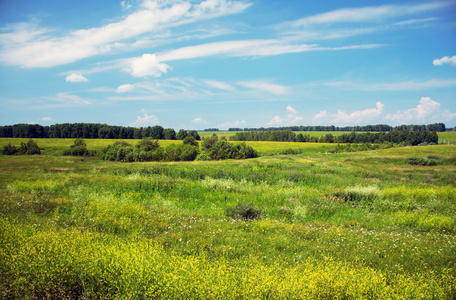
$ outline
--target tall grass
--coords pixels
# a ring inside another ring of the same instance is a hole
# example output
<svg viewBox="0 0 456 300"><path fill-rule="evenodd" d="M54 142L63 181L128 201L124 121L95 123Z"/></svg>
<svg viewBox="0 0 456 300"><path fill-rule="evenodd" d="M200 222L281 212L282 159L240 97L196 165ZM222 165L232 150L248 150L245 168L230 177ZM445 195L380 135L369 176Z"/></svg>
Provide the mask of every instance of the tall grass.
<svg viewBox="0 0 456 300"><path fill-rule="evenodd" d="M386 299L452 299L456 294L456 184L451 179L456 170L456 165L441 163L451 156L454 146L429 146L427 147L380 150L361 153L331 154L316 152L290 156L278 155L242 161L126 164L60 156L16 157L0 156L2 167L0 190L0 294L5 298L162 298L229 299L233 298ZM431 155L438 156L435 166L418 166L405 163L407 157ZM232 217L229 209L245 211L252 207L260 213L257 218Z"/></svg>

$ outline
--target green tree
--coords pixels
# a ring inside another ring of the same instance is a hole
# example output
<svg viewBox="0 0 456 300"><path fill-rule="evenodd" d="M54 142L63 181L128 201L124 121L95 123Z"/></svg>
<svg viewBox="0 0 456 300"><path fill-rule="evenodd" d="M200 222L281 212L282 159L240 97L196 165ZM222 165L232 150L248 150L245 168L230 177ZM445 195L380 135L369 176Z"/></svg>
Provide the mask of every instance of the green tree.
<svg viewBox="0 0 456 300"><path fill-rule="evenodd" d="M169 140L176 140L176 133L174 129L168 128L169 129L164 129L163 133L164 135L164 139Z"/></svg>
<svg viewBox="0 0 456 300"><path fill-rule="evenodd" d="M183 129L179 130L179 131L177 135L177 139L179 140L183 140L186 136L187 138L188 132L186 130Z"/></svg>
<svg viewBox="0 0 456 300"><path fill-rule="evenodd" d="M203 138L202 140L201 147L203 151L206 150L208 150L212 148L214 144L218 141L218 136L215 134L211 135L213 136Z"/></svg>

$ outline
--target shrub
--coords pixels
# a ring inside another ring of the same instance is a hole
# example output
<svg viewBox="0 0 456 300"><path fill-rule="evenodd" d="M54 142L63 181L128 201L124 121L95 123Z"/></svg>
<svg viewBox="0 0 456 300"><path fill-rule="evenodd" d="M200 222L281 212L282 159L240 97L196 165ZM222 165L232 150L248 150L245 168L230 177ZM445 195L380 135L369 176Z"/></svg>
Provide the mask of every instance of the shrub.
<svg viewBox="0 0 456 300"><path fill-rule="evenodd" d="M129 161L132 157L133 156L129 155L133 151L133 147L128 143L123 141L118 141L111 145L110 145L101 151L100 155L102 159L112 161Z"/></svg>
<svg viewBox="0 0 456 300"><path fill-rule="evenodd" d="M430 159L418 157L410 157L406 159L406 163L411 165L428 166L433 166L437 164L436 160L434 159Z"/></svg>
<svg viewBox="0 0 456 300"><path fill-rule="evenodd" d="M17 148L13 145L12 146L10 142L9 144L4 146L3 149L2 154L7 155L13 155L17 153L18 152Z"/></svg>
<svg viewBox="0 0 456 300"><path fill-rule="evenodd" d="M226 211L226 215L232 218L233 219L242 219L246 221L249 220L259 219L261 216L262 211L254 206L253 203L246 203L238 202L237 206L235 207L227 207Z"/></svg>
<svg viewBox="0 0 456 300"><path fill-rule="evenodd" d="M28 155L41 154L41 151L36 142L34 142L31 138L26 144L22 142L21 143L20 150L19 148L18 153L24 155L24 154Z"/></svg>
<svg viewBox="0 0 456 300"><path fill-rule="evenodd" d="M79 138L75 140L73 145L70 146L70 149L64 151L63 155L80 156L85 156L89 155L89 151L87 150L87 146L84 140Z"/></svg>
<svg viewBox="0 0 456 300"><path fill-rule="evenodd" d="M297 149L287 148L289 149L284 149L279 152L280 155L293 155L302 154L302 150L301 149Z"/></svg>

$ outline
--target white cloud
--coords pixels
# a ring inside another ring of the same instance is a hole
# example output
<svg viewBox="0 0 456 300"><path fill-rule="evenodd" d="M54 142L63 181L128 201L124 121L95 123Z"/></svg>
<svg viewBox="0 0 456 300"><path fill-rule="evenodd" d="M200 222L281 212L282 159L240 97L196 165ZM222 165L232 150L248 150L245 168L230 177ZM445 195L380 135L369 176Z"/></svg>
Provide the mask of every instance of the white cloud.
<svg viewBox="0 0 456 300"><path fill-rule="evenodd" d="M53 120L49 117L44 117L39 120L45 121L49 121Z"/></svg>
<svg viewBox="0 0 456 300"><path fill-rule="evenodd" d="M389 5L341 9L335 10L320 14L306 17L289 23L294 27L302 26L307 26L315 24L329 24L334 23L349 22L353 23L358 22L378 22L387 19L434 10L450 5L442 2L433 3L402 5Z"/></svg>
<svg viewBox="0 0 456 300"><path fill-rule="evenodd" d="M445 56L440 59L437 59L433 60L433 64L437 66L439 66L443 64L447 64L455 65L456 67L456 56L448 57L449 56Z"/></svg>
<svg viewBox="0 0 456 300"><path fill-rule="evenodd" d="M345 113L344 111L338 110L336 117L334 121L336 123L356 123L354 124L371 121L370 120L379 116L383 113L383 109L384 105L380 102L376 102L376 108L369 109L358 111L353 112L349 114Z"/></svg>
<svg viewBox="0 0 456 300"><path fill-rule="evenodd" d="M298 123L303 121L302 117L298 115L298 111L292 107L288 105L286 109L288 113L287 115L283 117L279 116L275 116L265 125L270 126L291 125L295 125Z"/></svg>
<svg viewBox="0 0 456 300"><path fill-rule="evenodd" d="M160 62L154 54L143 54L143 56L132 60L130 67L126 69L132 76L137 77L143 77L147 76L160 77L162 73L166 73L169 68L169 66Z"/></svg>
<svg viewBox="0 0 456 300"><path fill-rule="evenodd" d="M83 76L82 75L73 73L74 74L71 74L66 77L66 81L69 82L77 83L80 82L86 82L89 80Z"/></svg>
<svg viewBox="0 0 456 300"><path fill-rule="evenodd" d="M245 120L238 121L238 120L236 121L228 121L222 124L217 125L217 127L221 129L225 129L241 127L245 126L246 122Z"/></svg>
<svg viewBox="0 0 456 300"><path fill-rule="evenodd" d="M456 79L433 79L424 81L415 80L398 82L380 83L362 83L351 81L341 81L329 82L325 84L326 86L335 87L341 88L347 90L379 91L400 91L419 90L437 88L444 88L454 86L456 86Z"/></svg>
<svg viewBox="0 0 456 300"><path fill-rule="evenodd" d="M297 112L293 107L289 106L287 106L287 111L292 114L296 114Z"/></svg>
<svg viewBox="0 0 456 300"><path fill-rule="evenodd" d="M202 44L180 48L157 54L161 61L170 61L220 55L224 55L236 57L251 57L272 56L293 53L299 53L309 51L332 51L362 49L369 49L383 46L379 44L366 44L337 47L321 47L315 44L301 44L303 43L292 44L289 39L266 39L264 40L249 40L227 41Z"/></svg>
<svg viewBox="0 0 456 300"><path fill-rule="evenodd" d="M125 85L120 85L116 90L117 93L124 93L133 91L135 88L135 86L131 84L123 84Z"/></svg>
<svg viewBox="0 0 456 300"><path fill-rule="evenodd" d="M314 120L321 122L325 121L329 123L340 124L352 124L367 123L372 122L372 120L379 117L383 112L384 105L380 102L376 102L376 108L367 109L358 111L356 111L349 113L344 112L346 111L338 110L336 114L331 114L324 110L320 112L314 116Z"/></svg>
<svg viewBox="0 0 456 300"><path fill-rule="evenodd" d="M9 26L9 32L0 35L4 50L0 52L0 60L8 64L17 65L24 67L50 67L74 62L81 59L110 52L117 48L119 41L135 38L144 34L206 19L242 12L252 4L250 3L221 0L209 0L194 4L189 1L144 1L140 9L128 15L120 21L111 23L101 27L77 30L62 36L51 35L49 29L37 28L33 23L26 26L13 25ZM124 2L123 6L128 7L128 3Z"/></svg>
<svg viewBox="0 0 456 300"><path fill-rule="evenodd" d="M234 89L232 86L226 83L218 81L212 80L204 80L205 83L211 87L216 88L222 90L229 91Z"/></svg>
<svg viewBox="0 0 456 300"><path fill-rule="evenodd" d="M242 82L238 82L238 85L250 89L262 91L270 93L277 95L282 95L287 94L291 92L290 88L285 86L274 84L262 81L246 81Z"/></svg>
<svg viewBox="0 0 456 300"><path fill-rule="evenodd" d="M192 123L197 124L205 124L209 123L202 118L200 117L198 118L196 118L191 121Z"/></svg>
<svg viewBox="0 0 456 300"><path fill-rule="evenodd" d="M405 110L406 111L399 111L394 114L387 114L386 119L402 123L406 123L410 122L431 120L435 118L438 114L440 107L440 103L437 102L428 97L422 97L417 107Z"/></svg>
<svg viewBox="0 0 456 300"><path fill-rule="evenodd" d="M318 120L318 119L322 119L327 117L328 116L328 112L326 110L322 110L324 111L321 111L313 117Z"/></svg>
<svg viewBox="0 0 456 300"><path fill-rule="evenodd" d="M138 115L136 121L132 123L132 126L138 127L142 127L146 126L155 125L159 123L159 119L154 115L149 115L145 113L143 117L139 116Z"/></svg>

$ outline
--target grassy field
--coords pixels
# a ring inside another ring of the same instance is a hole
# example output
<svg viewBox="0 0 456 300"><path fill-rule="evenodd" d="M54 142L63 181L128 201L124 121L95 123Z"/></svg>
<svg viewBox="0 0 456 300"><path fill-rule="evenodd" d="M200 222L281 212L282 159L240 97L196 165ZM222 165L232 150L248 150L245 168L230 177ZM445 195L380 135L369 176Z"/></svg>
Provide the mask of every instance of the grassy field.
<svg viewBox="0 0 456 300"><path fill-rule="evenodd" d="M66 157L57 155L74 140L36 140L45 154L40 156L0 156L0 294L2 298L149 299L454 299L456 295L456 145L443 145L398 148L352 153L328 154L329 144L279 143L256 142L248 143L263 155L252 160L173 163L120 163L101 161L96 158ZM246 221L230 213L238 208L241 213L261 212L259 218ZM112 143L108 140L86 140L89 149L99 149ZM304 151L299 155L277 155L280 150L298 147ZM434 161L433 165L410 165L415 157ZM19 144L21 140L0 139L0 147L8 143ZM161 141L162 146L174 141Z"/></svg>

